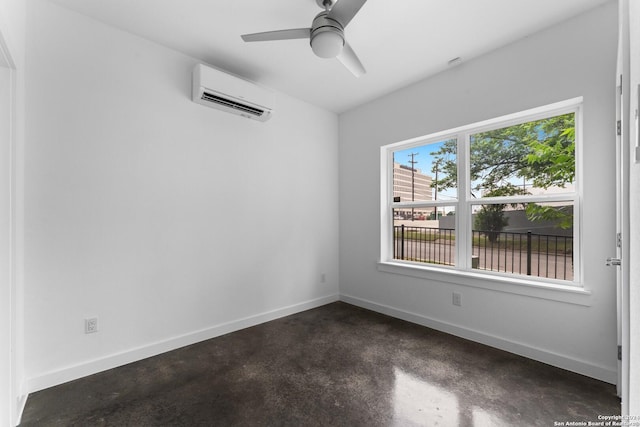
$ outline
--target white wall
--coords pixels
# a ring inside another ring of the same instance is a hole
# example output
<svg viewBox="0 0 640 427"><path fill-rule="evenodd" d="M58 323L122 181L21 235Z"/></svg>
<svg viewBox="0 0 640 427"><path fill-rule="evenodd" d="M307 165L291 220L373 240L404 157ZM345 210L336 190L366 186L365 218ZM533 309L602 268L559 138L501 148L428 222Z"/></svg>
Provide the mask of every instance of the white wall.
<svg viewBox="0 0 640 427"><path fill-rule="evenodd" d="M1 244L0 249L0 344L0 423L8 423L10 419L10 410L12 398L12 390L11 383L13 326L14 320L12 315L14 306L12 294L15 288L11 272L12 268L12 197L11 193L12 171L12 142L11 138L12 96L12 70L4 60L2 45L0 45L0 240Z"/></svg>
<svg viewBox="0 0 640 427"><path fill-rule="evenodd" d="M22 333L22 292L21 281L18 277L21 272L18 245L21 245L21 221L18 213L22 212L21 199L17 193L21 186L21 159L23 139L24 49L25 25L25 10L23 1L15 0L1 0L0 5L0 350L0 426L15 425L26 399L26 391L23 386L22 354L23 350Z"/></svg>
<svg viewBox="0 0 640 427"><path fill-rule="evenodd" d="M615 270L604 268L604 260L615 253L615 179L614 91L616 58L617 10L614 2L595 10L355 109L340 116L340 287L342 298L351 302L441 329L611 382L616 382L616 337ZM380 147L387 144L579 96L584 96L584 207L583 211L584 285L591 293L586 306L430 280L424 280L378 271L379 229ZM462 292L463 308L452 306L452 291Z"/></svg>
<svg viewBox="0 0 640 427"><path fill-rule="evenodd" d="M268 123L260 123L195 104L190 99L191 70L196 60L43 1L32 1L27 9L28 116L25 181L25 308L26 369L30 392L178 346L338 299L338 120L336 115L276 92L274 116ZM99 333L84 335L84 318L99 318Z"/></svg>

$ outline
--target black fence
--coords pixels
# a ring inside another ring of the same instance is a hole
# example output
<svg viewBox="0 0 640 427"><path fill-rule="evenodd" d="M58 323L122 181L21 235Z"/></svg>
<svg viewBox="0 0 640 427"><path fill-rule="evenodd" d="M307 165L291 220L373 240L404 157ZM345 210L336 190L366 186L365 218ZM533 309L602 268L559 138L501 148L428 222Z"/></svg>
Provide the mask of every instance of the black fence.
<svg viewBox="0 0 640 427"><path fill-rule="evenodd" d="M450 265L455 265L455 229L421 227L417 227L401 225L399 226L394 226L394 259L408 260L433 264Z"/></svg>
<svg viewBox="0 0 640 427"><path fill-rule="evenodd" d="M573 237L531 233L501 232L472 230L472 267L476 269L566 280L573 280ZM394 258L432 264L455 265L455 229L448 229L399 225L394 227Z"/></svg>

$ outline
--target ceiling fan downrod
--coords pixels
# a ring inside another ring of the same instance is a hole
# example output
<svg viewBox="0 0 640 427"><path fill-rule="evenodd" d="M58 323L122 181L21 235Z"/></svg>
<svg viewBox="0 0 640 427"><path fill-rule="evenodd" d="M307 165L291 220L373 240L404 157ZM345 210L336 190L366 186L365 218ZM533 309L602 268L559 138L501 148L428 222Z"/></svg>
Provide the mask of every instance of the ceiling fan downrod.
<svg viewBox="0 0 640 427"><path fill-rule="evenodd" d="M328 12L333 6L338 1L336 0L316 0L316 2L320 8L324 9Z"/></svg>

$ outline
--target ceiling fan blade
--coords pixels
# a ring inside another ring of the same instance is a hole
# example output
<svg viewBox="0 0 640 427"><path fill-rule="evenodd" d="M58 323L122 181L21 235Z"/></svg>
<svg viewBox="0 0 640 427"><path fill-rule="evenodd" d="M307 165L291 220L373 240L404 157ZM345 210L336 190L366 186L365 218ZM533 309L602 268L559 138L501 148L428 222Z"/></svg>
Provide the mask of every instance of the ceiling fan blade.
<svg viewBox="0 0 640 427"><path fill-rule="evenodd" d="M332 7L327 16L338 21L345 28L353 18L364 4L367 0L338 0L336 4Z"/></svg>
<svg viewBox="0 0 640 427"><path fill-rule="evenodd" d="M348 43L345 43L342 52L336 57L355 77L359 77L366 73L366 71L364 67L353 50Z"/></svg>
<svg viewBox="0 0 640 427"><path fill-rule="evenodd" d="M309 39L311 28L299 28L297 29L292 29L272 31L248 34L242 35L242 39L246 42L271 41L279 40L298 39Z"/></svg>

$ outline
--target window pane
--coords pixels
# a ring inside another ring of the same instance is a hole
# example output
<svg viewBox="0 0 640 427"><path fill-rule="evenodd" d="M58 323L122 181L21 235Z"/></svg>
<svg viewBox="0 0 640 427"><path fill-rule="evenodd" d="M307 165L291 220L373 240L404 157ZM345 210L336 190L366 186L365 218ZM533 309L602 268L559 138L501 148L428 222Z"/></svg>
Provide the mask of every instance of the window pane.
<svg viewBox="0 0 640 427"><path fill-rule="evenodd" d="M406 208L393 210L394 220L394 259L443 265L455 265L455 208L451 206L437 206L439 207Z"/></svg>
<svg viewBox="0 0 640 427"><path fill-rule="evenodd" d="M414 201L453 200L457 199L457 182L456 139L450 139L394 152L393 185L394 200L403 202Z"/></svg>
<svg viewBox="0 0 640 427"><path fill-rule="evenodd" d="M515 206L508 204L495 204L473 205L472 210L472 267L484 270L573 281L573 201L519 204Z"/></svg>
<svg viewBox="0 0 640 427"><path fill-rule="evenodd" d="M574 191L575 173L575 113L567 114L474 134L470 138L470 170L471 182L470 191L473 198L531 194L535 195Z"/></svg>

